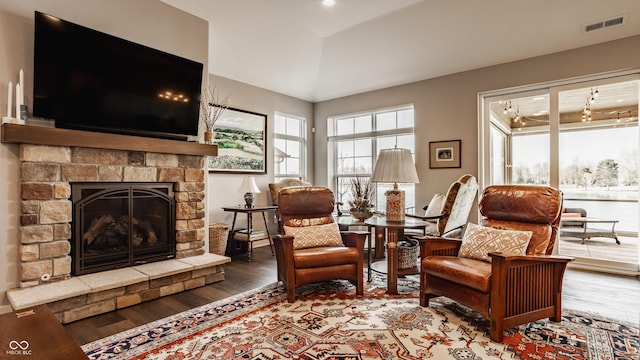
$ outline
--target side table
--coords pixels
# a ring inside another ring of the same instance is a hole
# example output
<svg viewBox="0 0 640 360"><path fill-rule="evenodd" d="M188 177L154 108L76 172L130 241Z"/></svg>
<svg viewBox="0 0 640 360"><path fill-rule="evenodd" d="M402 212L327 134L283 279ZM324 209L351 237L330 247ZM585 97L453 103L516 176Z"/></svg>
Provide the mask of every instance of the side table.
<svg viewBox="0 0 640 360"><path fill-rule="evenodd" d="M256 236L253 226L253 213L261 213L265 227L266 237L268 239L271 250L272 256L275 256L274 247L269 231L269 227L267 222L265 213L271 210L277 210L277 206L265 206L248 208L241 206L235 206L233 207L222 207L222 211L232 212L234 213L231 227L229 232L229 236L226 253L228 255L233 255L234 253L233 249L236 245L236 241L244 241L248 244L247 255L247 259L250 263L252 259L253 241L265 239L265 236ZM236 239L234 236L236 232L235 227L238 213L246 214L247 218L246 239Z"/></svg>
<svg viewBox="0 0 640 360"><path fill-rule="evenodd" d="M386 231L387 255L387 292L390 294L398 294L397 286L398 266L398 251L397 247L398 241L404 238L404 229L408 228L425 230L428 224L427 222L414 218L407 217L404 222L399 222L387 221L386 217L375 217L365 220L365 224L371 228L375 228L376 237ZM374 265L372 264L369 269Z"/></svg>

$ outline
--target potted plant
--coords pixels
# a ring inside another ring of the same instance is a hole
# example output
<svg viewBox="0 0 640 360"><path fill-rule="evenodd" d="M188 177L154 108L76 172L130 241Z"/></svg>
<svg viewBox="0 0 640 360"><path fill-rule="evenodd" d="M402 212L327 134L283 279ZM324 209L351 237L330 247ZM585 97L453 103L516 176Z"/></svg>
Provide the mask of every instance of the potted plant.
<svg viewBox="0 0 640 360"><path fill-rule="evenodd" d="M229 96L228 96L221 100L218 87L214 85L213 88L209 87L206 92L202 95L200 103L201 113L200 111L201 118L205 125L206 129L204 135L204 139L205 143L209 144L213 143L213 128L215 123L224 111L228 108L229 100Z"/></svg>
<svg viewBox="0 0 640 360"><path fill-rule="evenodd" d="M374 213L373 209L374 205L372 201L373 189L369 180L369 179L357 177L350 180L350 185L352 198L349 202L351 216L361 221L372 217Z"/></svg>

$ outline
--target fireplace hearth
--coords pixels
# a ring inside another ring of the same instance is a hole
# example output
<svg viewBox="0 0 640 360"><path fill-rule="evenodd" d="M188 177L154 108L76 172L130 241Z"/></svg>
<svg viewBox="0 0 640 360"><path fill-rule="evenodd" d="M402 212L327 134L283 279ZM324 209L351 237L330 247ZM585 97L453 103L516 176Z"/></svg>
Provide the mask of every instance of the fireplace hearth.
<svg viewBox="0 0 640 360"><path fill-rule="evenodd" d="M175 205L172 183L71 183L71 197L73 206L72 239L73 275L80 275L174 258L175 254Z"/></svg>

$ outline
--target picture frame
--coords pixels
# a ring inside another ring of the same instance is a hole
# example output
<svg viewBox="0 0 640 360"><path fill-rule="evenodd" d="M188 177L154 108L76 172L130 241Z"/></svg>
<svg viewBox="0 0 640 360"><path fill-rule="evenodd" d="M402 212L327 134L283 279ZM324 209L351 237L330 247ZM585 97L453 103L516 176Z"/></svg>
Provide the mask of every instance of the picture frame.
<svg viewBox="0 0 640 360"><path fill-rule="evenodd" d="M266 174L266 147L267 115L235 108L226 108L213 126L213 143L218 146L218 155L208 157L208 172L223 173Z"/></svg>
<svg viewBox="0 0 640 360"><path fill-rule="evenodd" d="M429 165L430 169L447 168L461 168L461 155L460 151L461 147L461 140L450 140L448 141L441 141L429 142L429 146L430 160Z"/></svg>

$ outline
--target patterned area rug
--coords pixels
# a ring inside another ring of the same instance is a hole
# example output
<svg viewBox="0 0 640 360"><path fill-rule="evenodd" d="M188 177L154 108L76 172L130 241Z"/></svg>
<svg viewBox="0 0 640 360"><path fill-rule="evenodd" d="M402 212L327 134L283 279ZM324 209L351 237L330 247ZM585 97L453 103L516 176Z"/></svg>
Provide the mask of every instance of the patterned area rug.
<svg viewBox="0 0 640 360"><path fill-rule="evenodd" d="M488 322L476 313L446 298L439 298L428 308L420 307L415 292L415 279L406 279L399 282L400 295L385 295L382 281L374 280L363 298L355 297L355 289L350 283L340 281L304 286L297 292L297 301L289 305L281 284L274 284L213 303L84 345L83 349L91 359L321 359L599 359L638 359L638 328L565 311L562 323L540 321L509 330L502 345L488 340Z"/></svg>

